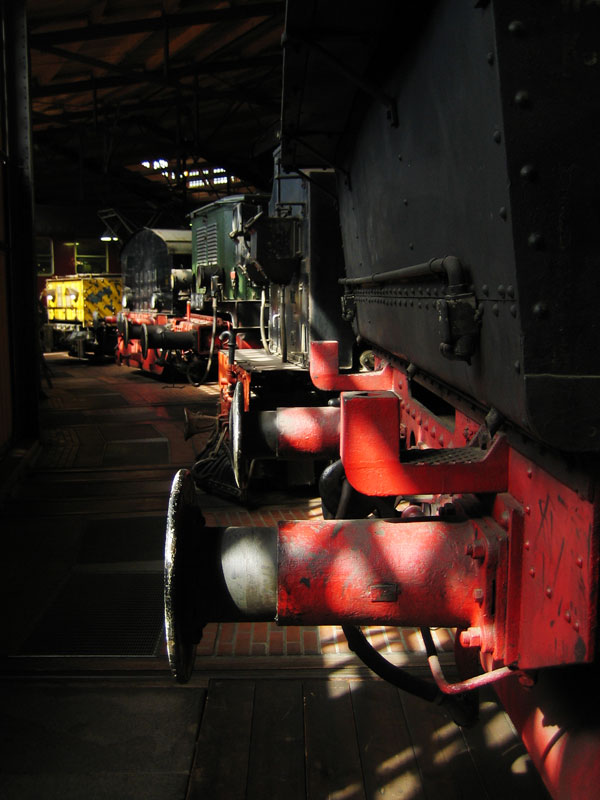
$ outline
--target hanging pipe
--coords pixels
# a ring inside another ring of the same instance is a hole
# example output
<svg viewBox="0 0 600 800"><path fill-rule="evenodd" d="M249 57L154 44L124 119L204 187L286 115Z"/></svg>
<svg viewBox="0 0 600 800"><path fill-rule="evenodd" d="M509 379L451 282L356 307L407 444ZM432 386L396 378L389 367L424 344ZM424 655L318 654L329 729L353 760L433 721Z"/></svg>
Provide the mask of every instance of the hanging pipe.
<svg viewBox="0 0 600 800"><path fill-rule="evenodd" d="M264 349L267 353L271 353L269 343L267 339L264 326L264 314L266 303L266 295L265 290L263 287L261 291L260 315L259 319L260 335L262 345Z"/></svg>
<svg viewBox="0 0 600 800"><path fill-rule="evenodd" d="M286 313L285 286L280 286L280 331L281 359L283 363L287 363L287 334Z"/></svg>
<svg viewBox="0 0 600 800"><path fill-rule="evenodd" d="M193 386L197 387L204 384L209 374L212 364L214 353L215 342L217 322L217 301L215 296L212 299L212 310L213 308L211 335L211 340L208 358L205 370L202 376L198 382L191 380L191 364L186 373L188 380Z"/></svg>
<svg viewBox="0 0 600 800"><path fill-rule="evenodd" d="M432 675L440 691L447 695L455 695L474 690L514 675L523 675L521 671L513 669L507 666L490 671L456 683L448 683L445 678L441 667L434 642L429 628L421 628L420 630L425 646Z"/></svg>

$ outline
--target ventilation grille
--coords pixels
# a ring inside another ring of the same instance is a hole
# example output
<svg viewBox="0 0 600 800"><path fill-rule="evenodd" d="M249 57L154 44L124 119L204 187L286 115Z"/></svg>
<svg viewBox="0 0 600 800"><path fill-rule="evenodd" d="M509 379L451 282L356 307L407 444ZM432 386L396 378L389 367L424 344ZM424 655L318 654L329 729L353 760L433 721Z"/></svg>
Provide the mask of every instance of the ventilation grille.
<svg viewBox="0 0 600 800"><path fill-rule="evenodd" d="M199 267L217 266L218 257L217 234L217 223L215 222L198 228L196 232L195 249L196 247L196 262Z"/></svg>

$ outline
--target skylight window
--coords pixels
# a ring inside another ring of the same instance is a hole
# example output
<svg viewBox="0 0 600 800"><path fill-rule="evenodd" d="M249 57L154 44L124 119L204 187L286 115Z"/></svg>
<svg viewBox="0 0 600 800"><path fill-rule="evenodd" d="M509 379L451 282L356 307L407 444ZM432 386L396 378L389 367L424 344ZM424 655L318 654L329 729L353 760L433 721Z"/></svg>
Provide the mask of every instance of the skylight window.
<svg viewBox="0 0 600 800"><path fill-rule="evenodd" d="M231 189L238 191L241 182L238 178L228 174L225 168L217 166L213 167L208 165L200 167L195 163L193 169L181 169L174 172L175 163L162 159L148 160L141 162L141 166L153 172L154 176L162 176L173 189L184 184L190 190L204 190L204 193L210 194L217 187L227 186L227 191ZM220 187L219 195L224 191ZM182 164L181 167L188 166Z"/></svg>

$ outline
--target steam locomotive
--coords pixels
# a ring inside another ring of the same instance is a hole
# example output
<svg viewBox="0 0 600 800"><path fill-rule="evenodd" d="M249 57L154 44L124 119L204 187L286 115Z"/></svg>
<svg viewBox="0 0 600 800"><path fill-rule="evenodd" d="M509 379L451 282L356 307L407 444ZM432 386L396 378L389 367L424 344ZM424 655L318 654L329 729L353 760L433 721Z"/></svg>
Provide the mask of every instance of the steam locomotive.
<svg viewBox="0 0 600 800"><path fill-rule="evenodd" d="M474 721L473 689L492 683L554 798L592 798L600 779L598 714L589 706L597 679L598 543L598 453L600 449L600 360L597 303L600 293L597 116L599 102L596 49L600 27L597 3L531 2L431 2L407 4L288 0L285 39L280 168L292 174L334 176L339 220L329 219L307 246L314 277L307 306L301 304L298 265L271 288L270 347L291 329L315 388L328 402L298 403L249 420L251 389L239 351L228 354L231 458L242 460L257 428L276 453L311 450L330 459L320 481L324 521L284 521L276 528L206 528L197 504L193 471L176 474L170 498L165 557L165 610L169 656L176 680L189 680L203 626L208 621L275 619L281 625L341 623L352 649L382 676L430 701L443 702L461 725ZM359 631L362 623L421 627L434 680L425 682L383 663ZM434 626L456 627L456 659L464 679L450 684L441 671L429 629ZM341 229L343 272L328 253ZM254 253L273 244L256 223ZM372 354L372 369L359 370L356 355L361 350ZM339 310L331 300L343 289Z"/></svg>
<svg viewBox="0 0 600 800"><path fill-rule="evenodd" d="M191 229L174 230L142 229L132 236L122 249L121 258L124 285L123 310L118 321L119 332L116 353L118 363L139 367L159 376L168 368L185 374L192 383L200 383L207 378L216 351L222 346L223 338L240 317L257 316L256 287L243 275L239 277L235 256L236 246L230 235L236 217L252 210L260 200L260 195L226 198L198 210L191 215Z"/></svg>

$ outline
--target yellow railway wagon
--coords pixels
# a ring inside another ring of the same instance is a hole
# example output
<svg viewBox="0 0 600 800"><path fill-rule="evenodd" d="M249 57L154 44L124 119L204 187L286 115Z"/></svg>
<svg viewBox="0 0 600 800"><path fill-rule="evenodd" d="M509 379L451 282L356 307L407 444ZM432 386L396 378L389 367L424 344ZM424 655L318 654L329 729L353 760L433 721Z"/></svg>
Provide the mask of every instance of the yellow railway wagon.
<svg viewBox="0 0 600 800"><path fill-rule="evenodd" d="M99 275L90 274L86 275L65 276L47 279L45 291L48 323L69 323L86 327L92 327L95 313L100 318L117 314L121 307L122 295L122 279L120 275Z"/></svg>

